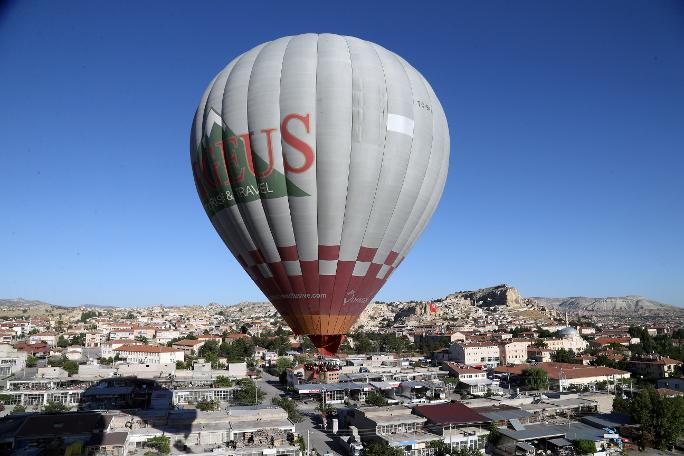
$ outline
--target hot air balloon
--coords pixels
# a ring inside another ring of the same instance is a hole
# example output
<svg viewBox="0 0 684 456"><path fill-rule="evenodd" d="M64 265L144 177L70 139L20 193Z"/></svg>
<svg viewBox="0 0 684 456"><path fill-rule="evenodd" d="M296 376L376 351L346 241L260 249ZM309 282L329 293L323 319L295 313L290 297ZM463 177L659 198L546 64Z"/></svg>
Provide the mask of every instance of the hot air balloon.
<svg viewBox="0 0 684 456"><path fill-rule="evenodd" d="M441 196L447 175L449 155L449 134L445 114L432 88L419 72L397 55L376 44L353 37L330 34L307 34L284 37L260 45L234 59L211 81L198 106L191 131L191 161L196 187L204 208L221 239L297 335L308 335L322 355L334 354L358 316L406 256L431 217Z"/></svg>

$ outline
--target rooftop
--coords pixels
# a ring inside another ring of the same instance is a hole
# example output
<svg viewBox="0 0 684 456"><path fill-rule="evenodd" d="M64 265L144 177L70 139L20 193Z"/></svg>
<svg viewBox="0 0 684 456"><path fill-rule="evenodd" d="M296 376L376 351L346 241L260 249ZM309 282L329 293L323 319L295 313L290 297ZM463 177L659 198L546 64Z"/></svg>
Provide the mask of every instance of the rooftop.
<svg viewBox="0 0 684 456"><path fill-rule="evenodd" d="M414 408L415 413L428 419L431 423L440 425L455 424L465 424L488 423L492 420L480 414L476 411L459 402L449 402L451 403L424 405L419 405Z"/></svg>

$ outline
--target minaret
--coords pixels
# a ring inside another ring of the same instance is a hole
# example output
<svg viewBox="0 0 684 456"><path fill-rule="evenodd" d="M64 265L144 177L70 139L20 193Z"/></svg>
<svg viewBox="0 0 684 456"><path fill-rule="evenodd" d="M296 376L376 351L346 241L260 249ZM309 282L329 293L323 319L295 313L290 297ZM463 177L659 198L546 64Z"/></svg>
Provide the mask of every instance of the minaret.
<svg viewBox="0 0 684 456"><path fill-rule="evenodd" d="M566 327L569 327L568 314L567 310L565 313L565 321Z"/></svg>

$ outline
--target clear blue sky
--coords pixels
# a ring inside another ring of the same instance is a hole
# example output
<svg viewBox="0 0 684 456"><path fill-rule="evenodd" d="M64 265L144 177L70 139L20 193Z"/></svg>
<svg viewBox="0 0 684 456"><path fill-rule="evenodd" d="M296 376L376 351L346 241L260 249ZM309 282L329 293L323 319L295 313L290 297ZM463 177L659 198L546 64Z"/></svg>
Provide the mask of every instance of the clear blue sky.
<svg viewBox="0 0 684 456"><path fill-rule="evenodd" d="M26 297L67 305L90 303L120 305L231 303L264 298L216 236L196 196L189 164L188 140L190 123L201 94L212 77L237 54L279 36L309 32L331 32L369 39L405 57L432 83L446 110L452 136L450 172L441 204L421 240L380 293L378 299L429 298L504 282L517 286L524 295L558 296L639 294L684 306L684 3L680 1L464 2L370 2L357 2L57 2L5 2L0 25L0 297Z"/></svg>

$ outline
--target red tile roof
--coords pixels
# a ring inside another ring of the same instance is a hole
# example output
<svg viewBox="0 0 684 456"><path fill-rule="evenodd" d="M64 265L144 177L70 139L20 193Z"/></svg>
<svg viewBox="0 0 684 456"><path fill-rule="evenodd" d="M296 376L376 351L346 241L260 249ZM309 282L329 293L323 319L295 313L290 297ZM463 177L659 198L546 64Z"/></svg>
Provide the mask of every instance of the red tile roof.
<svg viewBox="0 0 684 456"><path fill-rule="evenodd" d="M448 403L415 406L414 411L417 415L425 417L431 424L444 425L454 424L459 425L485 423L490 423L492 420L478 413L474 410L459 402L455 402Z"/></svg>
<svg viewBox="0 0 684 456"><path fill-rule="evenodd" d="M582 364L577 364L550 362L531 364L522 364L514 366L500 366L494 369L495 372L502 373L509 373L515 375L521 375L523 371L528 368L540 368L545 371L550 379L559 380L562 374L565 379L572 379L616 375L621 375L628 374L628 372L611 368L599 366L586 366Z"/></svg>

